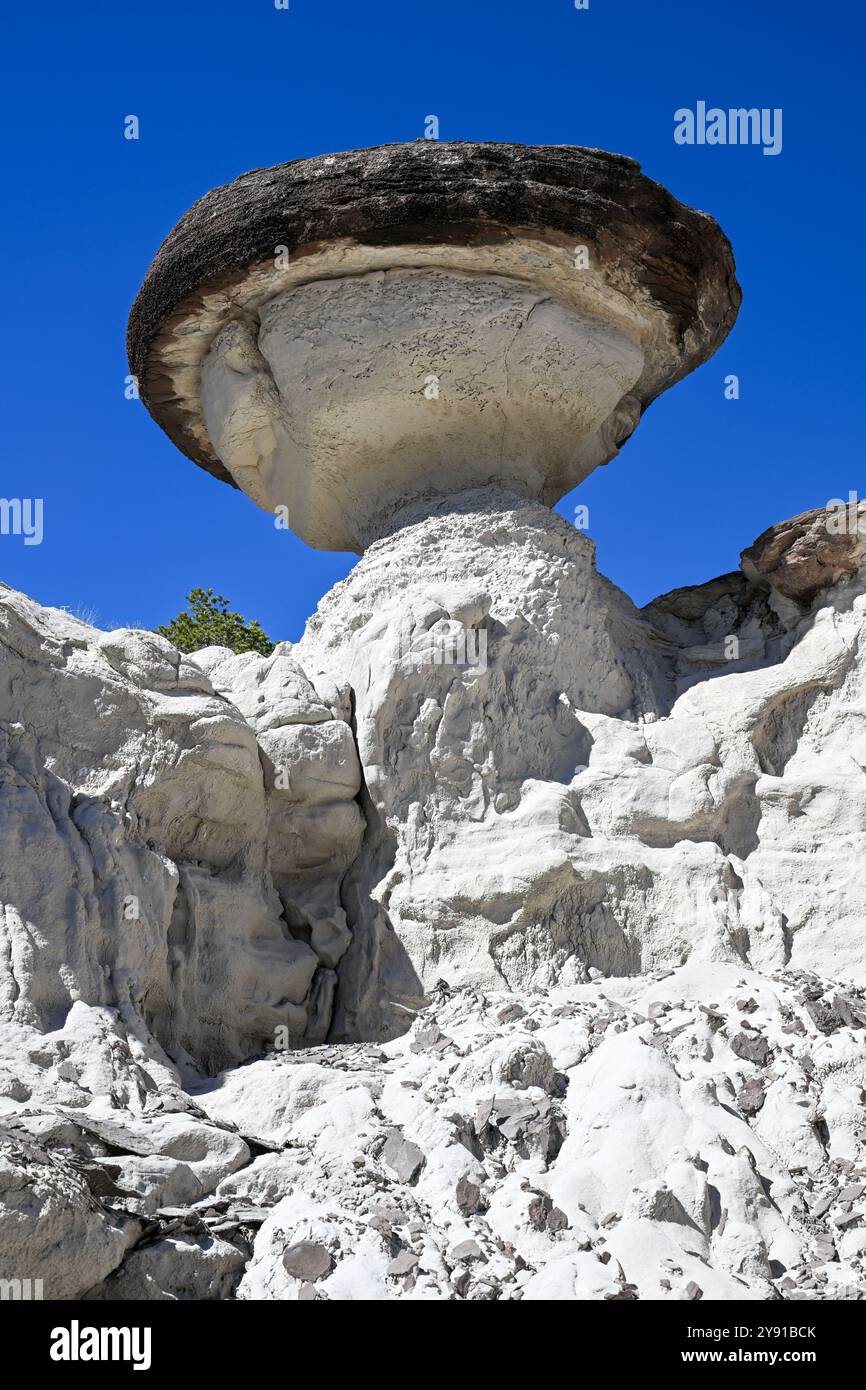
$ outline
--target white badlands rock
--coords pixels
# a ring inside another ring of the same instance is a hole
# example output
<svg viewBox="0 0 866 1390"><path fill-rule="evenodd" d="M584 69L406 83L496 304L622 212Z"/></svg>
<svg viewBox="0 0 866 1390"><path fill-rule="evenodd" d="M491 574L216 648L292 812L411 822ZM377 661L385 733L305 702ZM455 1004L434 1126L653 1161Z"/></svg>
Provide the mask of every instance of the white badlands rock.
<svg viewBox="0 0 866 1390"><path fill-rule="evenodd" d="M336 1038L394 1034L437 979L518 988L584 977L587 967L620 976L697 958L747 962L769 970L791 963L863 982L866 976L861 926L866 904L856 865L866 848L866 787L856 755L866 733L860 641L866 615L863 574L857 571L804 610L735 575L657 602L641 612L595 571L593 543L545 508L489 489L466 492L429 508L408 508L344 581L323 599L294 655L314 680L351 685L368 833L342 887L354 938L340 969Z"/></svg>
<svg viewBox="0 0 866 1390"><path fill-rule="evenodd" d="M693 1283L707 1299L866 1296L866 1141L864 1032L843 1026L822 1035L805 1005L822 987L816 978L787 973L772 979L724 965L686 967L661 979L638 978L509 995L458 991L431 1007L408 1035L387 1045L378 1057L368 1048L319 1049L305 1058L273 1057L220 1077L212 1096L233 1090L219 1110L249 1115L293 1147L258 1160L223 1183L219 1195L271 1206L238 1291L241 1299L620 1298L683 1299ZM780 1094L772 1125L765 1127L738 1104L744 1082L755 1080ZM520 1086L503 1080L517 1055L549 1058L555 1084ZM322 1277L298 1277L285 1269L284 1252L306 1242L329 1256ZM768 1062L762 1069L740 1059L730 1045L746 1024L769 1044ZM422 1163L410 1175L394 1171L387 1149L395 1134L421 1151ZM806 1170L801 1142L791 1146L784 1135L803 1133L802 1116L815 1144ZM285 1122L285 1101L303 1095L294 1131ZM467 1179L478 1194L466 1209ZM538 1131L538 1114L548 1115L548 1130Z"/></svg>
<svg viewBox="0 0 866 1390"><path fill-rule="evenodd" d="M17 1295L5 1293L5 1280L20 1281L42 1281L41 1297L53 1299L76 1299L120 1265L125 1254L141 1232L137 1221L112 1216L92 1194L86 1180L72 1165L58 1161L56 1155L19 1132L0 1128L0 1277L4 1282L3 1298Z"/></svg>
<svg viewBox="0 0 866 1390"><path fill-rule="evenodd" d="M109 1075L95 1070L87 1107L9 1101L0 1126L12 1163L0 1202L0 1248L16 1257L12 1274L102 1298L229 1297L239 1276L238 1298L683 1299L693 1283L706 1298L866 1297L866 1000L863 995L794 971L769 977L722 964L692 965L674 971L513 994L443 991L407 1034L383 1047L349 1045L265 1057L199 1086L184 1112L161 1110L162 1098L151 1095L144 1115L114 1105ZM152 1225L121 1266L121 1259L142 1228L129 1214L143 1210L128 1184L129 1167L171 1156L197 1170L213 1195L188 1194L148 1213ZM21 1201L17 1170L34 1150L37 1161L66 1195L61 1208ZM77 1203L91 1229L71 1265L39 1255L43 1242L63 1241ZM286 1252L306 1243L323 1249L320 1276L295 1275ZM278 1146L254 1159L240 1136L201 1123L199 1105L218 1123L231 1116L250 1141ZM743 1058L743 1036L753 1039L761 1064Z"/></svg>
<svg viewBox="0 0 866 1390"><path fill-rule="evenodd" d="M98 631L5 589L0 594L0 1113L7 1176L0 1200L0 1278L42 1278L60 1296L106 1298L689 1298L858 1297L864 1290L866 957L862 941L866 709L860 637L866 610L860 553L850 550L816 594L811 522L795 528L809 604L736 575L664 597L640 612L594 570L592 543L539 505L485 488L405 515L320 606L301 643L264 657L211 648L186 658L153 634ZM774 540L755 559L787 574Z"/></svg>
<svg viewBox="0 0 866 1390"><path fill-rule="evenodd" d="M0 893L0 1017L50 1032L63 1025L75 1000L120 1011L120 1038L137 1038L153 1053L156 1039L176 1058L212 1067L249 1055L287 1025L294 1037L322 1037L330 1022L333 966L349 940L337 892L342 863L354 857L364 827L354 796L361 778L348 725L323 702L283 647L268 659L209 649L196 665L156 634L130 631L103 633L3 588L0 592L0 832L4 849ZM290 794L268 790L276 759ZM264 740L285 739L279 750L256 742L258 728ZM323 770L315 776L317 745L321 747ZM205 672L213 670L219 694Z"/></svg>
<svg viewBox="0 0 866 1390"><path fill-rule="evenodd" d="M90 1297L99 1301L156 1301L223 1300L231 1297L244 1266L244 1254L233 1245L217 1237L205 1235L193 1237L170 1237L142 1245L128 1256L119 1270L102 1284Z"/></svg>
<svg viewBox="0 0 866 1390"><path fill-rule="evenodd" d="M198 202L162 246L130 316L130 363L148 408L190 458L288 520L312 544L367 552L350 577L324 598L300 642L264 656L211 647L186 657L150 632L103 632L0 588L0 1277L3 1297L41 1279L47 1299L775 1300L866 1296L866 893L859 868L866 853L866 567L856 529L813 511L769 529L744 553L741 572L663 596L641 611L595 570L593 543L545 507L614 455L654 397L709 357L730 331L740 300L730 247L712 219L683 207L628 160L592 150L421 142L256 170Z"/></svg>
<svg viewBox="0 0 866 1390"><path fill-rule="evenodd" d="M681 205L632 161L596 150L436 140L350 151L253 171L203 197L165 239L131 310L128 331L130 365L147 408L185 454L268 509L288 508L292 528L315 547L363 549L406 502L494 483L551 505L597 467L613 458L652 400L714 353L732 327L741 299L729 243L711 217Z"/></svg>

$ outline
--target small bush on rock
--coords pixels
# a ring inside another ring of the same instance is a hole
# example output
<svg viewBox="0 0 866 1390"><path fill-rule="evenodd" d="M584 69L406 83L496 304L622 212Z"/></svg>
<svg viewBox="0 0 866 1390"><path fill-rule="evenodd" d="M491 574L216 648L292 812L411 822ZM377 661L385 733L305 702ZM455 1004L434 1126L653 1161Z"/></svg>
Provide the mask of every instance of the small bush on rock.
<svg viewBox="0 0 866 1390"><path fill-rule="evenodd" d="M257 621L247 623L241 615L229 611L229 600L210 589L195 588L188 595L189 610L181 613L166 625L157 627L155 631L169 640L181 651L187 653L209 646L221 646L231 648L237 654L252 651L264 656L271 655L275 645L267 636Z"/></svg>

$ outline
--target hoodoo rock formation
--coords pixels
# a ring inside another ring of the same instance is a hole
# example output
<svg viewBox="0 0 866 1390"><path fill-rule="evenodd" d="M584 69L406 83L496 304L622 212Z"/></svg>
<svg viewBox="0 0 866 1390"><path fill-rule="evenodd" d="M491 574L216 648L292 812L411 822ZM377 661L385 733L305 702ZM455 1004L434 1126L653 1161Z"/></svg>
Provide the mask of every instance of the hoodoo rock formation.
<svg viewBox="0 0 866 1390"><path fill-rule="evenodd" d="M181 449L207 470L243 489L266 510L287 506L293 529L314 547L363 551L407 502L490 485L551 504L615 454L653 398L715 352L734 322L740 300L730 245L712 218L683 206L628 158L587 149L420 141L297 161L250 173L200 199L162 244L132 309L128 337L130 361L149 411Z"/></svg>
<svg viewBox="0 0 866 1390"><path fill-rule="evenodd" d="M360 563L321 603L298 644L281 643L269 658L212 647L185 657L153 633L99 630L0 588L0 1277L43 1278L46 1297L108 1299L771 1299L866 1296L866 894L858 871L866 846L866 562L857 529L830 529L822 509L769 529L744 554L740 571L662 596L641 610L596 571L593 544L549 506L618 450L654 397L709 357L733 325L740 299L729 245L712 218L683 207L627 159L589 149L417 142L258 169L197 202L160 248L130 316L129 357L148 409L185 454L268 510L283 508L310 545L358 550Z"/></svg>

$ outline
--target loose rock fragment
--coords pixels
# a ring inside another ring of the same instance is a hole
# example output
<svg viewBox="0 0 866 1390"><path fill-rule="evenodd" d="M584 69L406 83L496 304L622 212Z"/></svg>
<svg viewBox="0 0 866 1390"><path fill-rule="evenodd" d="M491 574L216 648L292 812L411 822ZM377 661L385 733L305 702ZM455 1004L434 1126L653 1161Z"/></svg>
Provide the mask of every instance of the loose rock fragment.
<svg viewBox="0 0 866 1390"><path fill-rule="evenodd" d="M405 1139L400 1133L395 1131L389 1137L382 1151L382 1160L393 1172L401 1183L411 1184L418 1175L425 1162L424 1154L416 1145Z"/></svg>
<svg viewBox="0 0 866 1390"><path fill-rule="evenodd" d="M736 1055L744 1060L753 1062L757 1065L762 1066L766 1064L770 1056L770 1048L765 1038L760 1035L750 1035L740 1032L731 1039L731 1049Z"/></svg>
<svg viewBox="0 0 866 1390"><path fill-rule="evenodd" d="M326 1277L333 1267L333 1261L329 1252L321 1245L312 1241L301 1241L287 1248L283 1256L283 1265L287 1273L294 1278L312 1282Z"/></svg>

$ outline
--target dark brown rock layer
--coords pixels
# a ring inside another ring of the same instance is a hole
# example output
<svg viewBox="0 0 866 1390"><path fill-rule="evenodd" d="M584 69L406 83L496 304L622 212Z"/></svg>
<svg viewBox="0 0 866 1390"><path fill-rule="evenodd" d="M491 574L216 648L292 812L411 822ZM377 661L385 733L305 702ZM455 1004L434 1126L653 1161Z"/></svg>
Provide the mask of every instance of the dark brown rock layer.
<svg viewBox="0 0 866 1390"><path fill-rule="evenodd" d="M838 516L824 508L817 508L769 527L741 556L743 571L750 579L767 584L786 597L803 605L810 605L821 592L857 570L861 548L856 530L841 529Z"/></svg>

